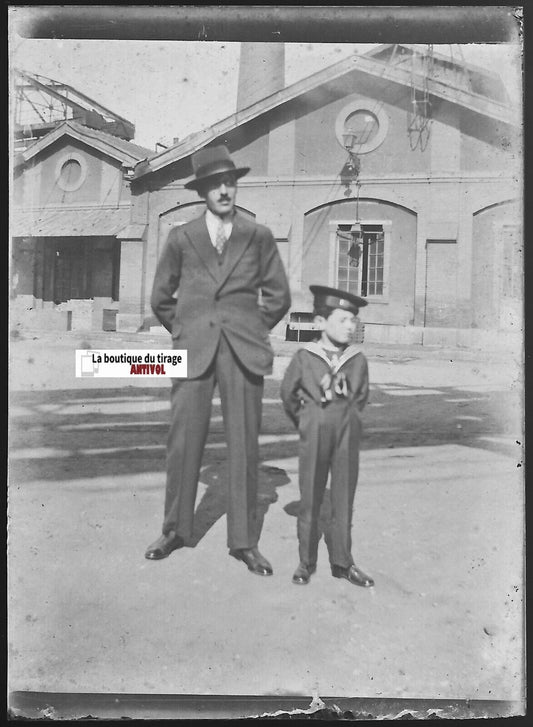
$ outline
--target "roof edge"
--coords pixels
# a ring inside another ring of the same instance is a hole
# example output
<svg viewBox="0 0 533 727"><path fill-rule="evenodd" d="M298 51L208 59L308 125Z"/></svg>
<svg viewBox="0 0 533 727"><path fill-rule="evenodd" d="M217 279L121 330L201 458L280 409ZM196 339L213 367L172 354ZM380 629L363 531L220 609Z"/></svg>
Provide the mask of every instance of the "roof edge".
<svg viewBox="0 0 533 727"><path fill-rule="evenodd" d="M90 133L90 129L74 122L70 120L66 120L59 125L52 131L30 145L25 151L21 152L20 157L16 160L19 164L27 162L63 136L69 136L96 149L104 154L122 162L128 162L131 166L135 166L138 162L142 161L142 157L126 151L118 146L115 146L112 141L113 137L109 135L109 140L96 137ZM130 143L123 140L119 140L123 143Z"/></svg>
<svg viewBox="0 0 533 727"><path fill-rule="evenodd" d="M173 163L180 161L218 137L299 96L356 68L364 74L403 84L411 81L411 73L402 68L391 66L385 62L362 55L353 55L343 60L264 98L250 106L240 110L209 127L187 137L175 146L149 158L136 165L133 178L138 179L148 174L156 172ZM429 89L432 94L461 105L475 112L517 127L515 107L451 86L429 78ZM421 90L423 79L420 75L415 81ZM455 99L451 99L452 94L456 95Z"/></svg>

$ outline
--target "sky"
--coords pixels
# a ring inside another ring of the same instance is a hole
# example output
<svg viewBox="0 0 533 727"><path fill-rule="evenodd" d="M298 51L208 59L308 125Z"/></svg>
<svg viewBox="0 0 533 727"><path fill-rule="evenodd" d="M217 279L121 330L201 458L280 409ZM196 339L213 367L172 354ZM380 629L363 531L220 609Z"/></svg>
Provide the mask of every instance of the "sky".
<svg viewBox="0 0 533 727"><path fill-rule="evenodd" d="M158 140L170 146L175 138L181 139L234 113L236 106L240 42L112 40L74 40L22 38L11 32L9 50L10 66L42 75L70 85L116 113L133 122L136 127L135 142L153 150ZM470 62L500 74L514 103L521 105L521 50L519 46L506 44L467 44L459 46L434 46L434 50ZM354 53L364 53L376 44L309 44L295 43L285 45L285 83L289 85Z"/></svg>

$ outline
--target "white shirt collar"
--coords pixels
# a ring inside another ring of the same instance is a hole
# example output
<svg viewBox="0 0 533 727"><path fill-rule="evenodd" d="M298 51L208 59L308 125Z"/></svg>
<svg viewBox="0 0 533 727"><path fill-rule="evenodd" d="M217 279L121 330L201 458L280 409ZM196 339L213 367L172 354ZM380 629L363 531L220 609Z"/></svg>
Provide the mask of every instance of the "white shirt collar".
<svg viewBox="0 0 533 727"><path fill-rule="evenodd" d="M334 372L338 371L345 363L356 355L362 352L362 347L357 344L350 344L342 351L336 361L331 361L324 352L324 348L320 342L310 342L305 347L306 350L318 356L327 363L331 370Z"/></svg>
<svg viewBox="0 0 533 727"><path fill-rule="evenodd" d="M214 247L216 245L216 238L221 218L214 214L208 209L206 209L205 217L206 219L206 223L211 241ZM223 221L223 226L226 236L226 240L230 237L233 225L233 216L227 221Z"/></svg>

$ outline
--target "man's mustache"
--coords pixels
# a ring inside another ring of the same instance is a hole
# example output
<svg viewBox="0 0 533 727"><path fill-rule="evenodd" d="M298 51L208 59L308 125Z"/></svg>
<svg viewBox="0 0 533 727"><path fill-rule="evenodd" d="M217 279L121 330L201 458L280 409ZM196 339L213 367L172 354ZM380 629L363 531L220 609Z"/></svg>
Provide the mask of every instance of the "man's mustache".
<svg viewBox="0 0 533 727"><path fill-rule="evenodd" d="M230 201L230 197L226 195L221 195L223 196L219 197L218 202L221 202Z"/></svg>

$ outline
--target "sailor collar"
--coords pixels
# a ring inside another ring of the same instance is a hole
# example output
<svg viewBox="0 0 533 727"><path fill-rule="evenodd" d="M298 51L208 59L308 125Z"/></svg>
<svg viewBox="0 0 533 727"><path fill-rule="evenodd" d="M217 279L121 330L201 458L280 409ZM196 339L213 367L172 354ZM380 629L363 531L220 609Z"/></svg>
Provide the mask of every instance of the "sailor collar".
<svg viewBox="0 0 533 727"><path fill-rule="evenodd" d="M327 363L328 367L332 370L333 373L337 372L346 362L358 354L362 352L362 348L356 344L352 344L347 347L339 357L337 362L334 365L324 352L324 348L316 342L309 342L304 348L311 353L317 356Z"/></svg>

